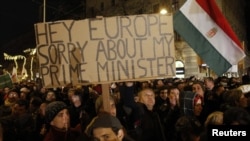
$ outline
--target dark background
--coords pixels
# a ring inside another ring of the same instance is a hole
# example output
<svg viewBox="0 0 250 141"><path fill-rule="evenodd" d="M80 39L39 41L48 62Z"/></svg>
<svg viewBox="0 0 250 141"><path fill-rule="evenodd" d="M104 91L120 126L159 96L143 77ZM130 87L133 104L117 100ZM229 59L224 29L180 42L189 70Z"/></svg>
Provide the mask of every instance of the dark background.
<svg viewBox="0 0 250 141"><path fill-rule="evenodd" d="M9 0L3 2L0 6L0 16L1 20L0 25L0 63L3 67L7 66L10 61L4 61L3 53L5 52L10 55L15 55L24 54L23 51L28 48L35 48L35 41L34 24L39 22L43 22L43 9L42 5L44 0ZM53 21L63 19L80 19L85 17L78 13L83 13L84 9L79 5L83 5L85 0L46 0L47 9L46 10L46 21ZM248 37L248 43L250 43L250 26L249 28L250 22L250 0L246 0L247 6L242 8L245 12L247 16L246 17L246 21Z"/></svg>
<svg viewBox="0 0 250 141"><path fill-rule="evenodd" d="M5 3L0 5L0 16L1 20L0 25L0 63L4 68L8 66L10 62L13 63L13 61L5 61L3 53L7 53L7 54L12 56L21 55L25 55L24 50L30 48L35 48L35 41L34 24L36 23L43 22L43 0L9 0L3 2ZM46 0L46 21L53 21L65 19L83 19L82 14L78 13L83 13L84 9L82 3L86 0Z"/></svg>

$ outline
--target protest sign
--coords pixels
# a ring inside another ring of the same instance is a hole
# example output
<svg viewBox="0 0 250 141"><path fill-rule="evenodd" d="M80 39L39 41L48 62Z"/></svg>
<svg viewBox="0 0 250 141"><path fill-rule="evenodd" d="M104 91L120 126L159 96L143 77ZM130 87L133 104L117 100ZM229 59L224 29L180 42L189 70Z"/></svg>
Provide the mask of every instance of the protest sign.
<svg viewBox="0 0 250 141"><path fill-rule="evenodd" d="M40 76L42 77L44 86L48 87L63 86L72 83L73 85L81 83L104 83L116 81L121 81L147 79L151 79L160 77L175 76L175 58L174 39L172 19L172 15L149 14L147 15L119 16L113 17L105 17L80 20L67 20L35 24L36 42L37 53L39 60Z"/></svg>

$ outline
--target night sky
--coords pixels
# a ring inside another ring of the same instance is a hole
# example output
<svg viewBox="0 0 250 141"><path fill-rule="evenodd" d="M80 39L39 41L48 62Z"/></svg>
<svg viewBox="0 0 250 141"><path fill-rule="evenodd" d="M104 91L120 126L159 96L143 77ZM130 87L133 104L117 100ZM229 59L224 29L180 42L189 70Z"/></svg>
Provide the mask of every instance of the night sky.
<svg viewBox="0 0 250 141"><path fill-rule="evenodd" d="M20 41L14 44L17 46L13 48L10 48L8 44L9 44L14 41L14 43L16 39L22 35L27 34L32 34L34 31L34 23L37 23L39 19L39 5L31 0L7 0L9 1L4 1L0 6L0 16L1 20L0 25L0 58L1 56L0 61L4 60L3 59L3 53L5 52L11 55L16 55L23 51L21 46L20 48L19 44ZM2 63L1 61L0 64Z"/></svg>
<svg viewBox="0 0 250 141"><path fill-rule="evenodd" d="M39 5L35 3L30 0L9 0L4 2L5 3L0 5L1 21L0 23L1 27L1 44L9 42L12 38L16 37L30 30L33 30L33 27L34 23L38 22L39 16L38 11L39 13Z"/></svg>

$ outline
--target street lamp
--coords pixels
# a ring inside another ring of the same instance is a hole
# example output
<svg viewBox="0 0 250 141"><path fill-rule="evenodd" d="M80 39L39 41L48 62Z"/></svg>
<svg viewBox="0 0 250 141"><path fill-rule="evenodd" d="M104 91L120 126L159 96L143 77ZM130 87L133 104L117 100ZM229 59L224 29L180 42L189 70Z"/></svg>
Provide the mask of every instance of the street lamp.
<svg viewBox="0 0 250 141"><path fill-rule="evenodd" d="M164 8L160 10L160 14L164 15L168 13L168 11Z"/></svg>

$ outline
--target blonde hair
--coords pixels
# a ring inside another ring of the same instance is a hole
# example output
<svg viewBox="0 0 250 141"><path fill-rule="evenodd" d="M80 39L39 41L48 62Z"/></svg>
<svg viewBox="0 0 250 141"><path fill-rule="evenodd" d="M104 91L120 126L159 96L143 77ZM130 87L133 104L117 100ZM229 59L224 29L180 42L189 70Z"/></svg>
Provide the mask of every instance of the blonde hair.
<svg viewBox="0 0 250 141"><path fill-rule="evenodd" d="M206 128L208 125L222 125L223 123L223 112L219 111L215 111L211 113L210 113L207 118L204 124Z"/></svg>
<svg viewBox="0 0 250 141"><path fill-rule="evenodd" d="M101 108L103 107L103 96L101 95L99 96L98 97L95 102L95 107L96 113L99 113ZM109 95L109 100L115 102L115 100L113 96L111 95Z"/></svg>

